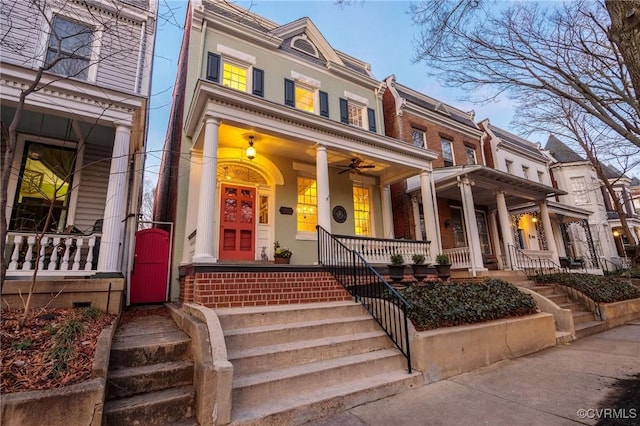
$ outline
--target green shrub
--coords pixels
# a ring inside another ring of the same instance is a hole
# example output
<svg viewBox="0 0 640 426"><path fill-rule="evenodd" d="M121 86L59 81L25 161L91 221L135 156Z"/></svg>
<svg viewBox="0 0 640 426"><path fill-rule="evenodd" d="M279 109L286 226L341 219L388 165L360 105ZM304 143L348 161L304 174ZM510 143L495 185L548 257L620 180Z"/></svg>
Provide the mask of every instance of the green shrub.
<svg viewBox="0 0 640 426"><path fill-rule="evenodd" d="M545 275L536 277L536 282L541 283L555 283L573 288L582 293L594 301L600 303L608 303L636 298L640 298L640 291L620 278L613 276L603 276L587 274L574 274L560 273L556 274Z"/></svg>
<svg viewBox="0 0 640 426"><path fill-rule="evenodd" d="M390 256L390 261L392 265L403 265L404 263L404 259L402 255L403 254L395 253Z"/></svg>
<svg viewBox="0 0 640 426"><path fill-rule="evenodd" d="M527 315L537 313L536 304L532 297L519 291L516 287L504 281L495 279L488 279L480 283L458 283L437 285L433 288L421 287L409 287L400 291L410 304L409 316L417 329L422 330L476 323L503 318Z"/></svg>

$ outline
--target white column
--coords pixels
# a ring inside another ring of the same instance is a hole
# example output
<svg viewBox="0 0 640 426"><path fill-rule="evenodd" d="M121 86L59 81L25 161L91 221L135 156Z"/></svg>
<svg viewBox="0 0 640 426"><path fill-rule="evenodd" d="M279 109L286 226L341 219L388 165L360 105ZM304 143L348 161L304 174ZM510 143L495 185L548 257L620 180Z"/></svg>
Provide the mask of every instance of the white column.
<svg viewBox="0 0 640 426"><path fill-rule="evenodd" d="M486 270L483 265L481 246L479 236L475 211L475 205L473 199L472 191L471 187L472 183L469 179L465 177L460 180L458 184L460 188L463 207L463 212L466 225L466 234L470 252L471 271L475 277L476 275L476 271L482 270Z"/></svg>
<svg viewBox="0 0 640 426"><path fill-rule="evenodd" d="M202 167L198 205L196 239L194 255L192 259L193 263L209 263L217 261L213 255L214 227L215 225L213 220L216 206L217 168L218 135L219 131L220 120L212 117L207 117L205 123L205 130L203 146Z"/></svg>
<svg viewBox="0 0 640 426"><path fill-rule="evenodd" d="M546 201L542 201L544 202L539 203L540 215L542 222L544 232L547 243L548 250L552 253L552 259L555 263L559 264L558 252L551 222Z"/></svg>
<svg viewBox="0 0 640 426"><path fill-rule="evenodd" d="M510 256L509 246L515 246L511 223L511 219L507 207L503 190L496 193L496 199L500 228L502 233L506 263L505 268L512 268Z"/></svg>
<svg viewBox="0 0 640 426"><path fill-rule="evenodd" d="M125 206L127 193L127 174L131 128L127 125L118 125L116 129L108 183L106 200L103 218L102 234L100 244L97 271L110 273L119 272L119 253L122 242L122 236L124 227L122 213Z"/></svg>
<svg viewBox="0 0 640 426"><path fill-rule="evenodd" d="M427 239L431 241L430 248L430 252L437 254L442 252L442 246L439 226L438 221L438 209L435 197L434 185L431 171L421 171L420 176L420 182L423 210Z"/></svg>
<svg viewBox="0 0 640 426"><path fill-rule="evenodd" d="M414 230L415 240L422 241L423 239L422 230L420 225L419 202L417 197L413 196L411 198L411 202L414 224Z"/></svg>
<svg viewBox="0 0 640 426"><path fill-rule="evenodd" d="M380 189L381 193L381 197L383 222L383 238L391 239L395 238L394 234L393 219L392 200L391 195L390 185L383 185Z"/></svg>
<svg viewBox="0 0 640 426"><path fill-rule="evenodd" d="M497 218L497 210L492 210L489 214L489 229L495 252L495 254L498 264L499 269L503 269L505 266L502 259L502 250L501 246L499 242L499 238Z"/></svg>
<svg viewBox="0 0 640 426"><path fill-rule="evenodd" d="M325 229L327 232L331 233L331 215L329 177L327 153L326 147L322 145L318 145L316 149L316 174L317 196L318 204L317 208L318 218L318 225Z"/></svg>

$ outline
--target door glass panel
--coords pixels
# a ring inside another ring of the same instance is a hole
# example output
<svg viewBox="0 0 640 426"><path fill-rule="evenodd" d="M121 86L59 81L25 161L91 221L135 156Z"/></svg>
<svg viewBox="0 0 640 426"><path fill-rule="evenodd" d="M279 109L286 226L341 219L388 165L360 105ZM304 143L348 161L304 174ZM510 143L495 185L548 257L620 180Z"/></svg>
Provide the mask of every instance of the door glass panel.
<svg viewBox="0 0 640 426"><path fill-rule="evenodd" d="M224 221L229 222L236 222L237 214L237 200L233 199L226 199L225 201L224 214Z"/></svg>
<svg viewBox="0 0 640 426"><path fill-rule="evenodd" d="M230 196L236 196L237 194L237 188L233 187L226 187L225 190L225 195Z"/></svg>
<svg viewBox="0 0 640 426"><path fill-rule="evenodd" d="M268 224L268 197L266 196L260 196L259 201L259 223L262 224Z"/></svg>
<svg viewBox="0 0 640 426"><path fill-rule="evenodd" d="M451 219L454 236L454 241L455 247L467 247L466 237L463 224L462 213L461 209L456 207L452 207L451 212L452 216Z"/></svg>
<svg viewBox="0 0 640 426"><path fill-rule="evenodd" d="M241 196L244 197L250 198L253 197L253 191L249 189L242 189L241 192Z"/></svg>
<svg viewBox="0 0 640 426"><path fill-rule="evenodd" d="M476 218L480 241L482 254L491 254L491 248L489 242L489 238L486 217L485 213L481 211L476 211Z"/></svg>
<svg viewBox="0 0 640 426"><path fill-rule="evenodd" d="M253 223L253 202L250 200L242 200L241 203L241 211L240 222L243 223L249 223L247 224Z"/></svg>

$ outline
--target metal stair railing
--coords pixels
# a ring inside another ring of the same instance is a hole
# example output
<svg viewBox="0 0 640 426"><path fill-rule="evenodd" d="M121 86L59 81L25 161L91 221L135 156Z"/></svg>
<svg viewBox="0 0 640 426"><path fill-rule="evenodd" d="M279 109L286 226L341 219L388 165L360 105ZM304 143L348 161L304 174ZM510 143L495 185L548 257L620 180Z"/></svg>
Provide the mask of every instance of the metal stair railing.
<svg viewBox="0 0 640 426"><path fill-rule="evenodd" d="M509 256L511 265L513 269L518 269L524 272L529 277L540 275L545 275L555 273L559 271L566 271L566 269L552 260L547 258L533 258L526 254L519 248L513 245L509 245ZM534 271L534 275L530 273Z"/></svg>
<svg viewBox="0 0 640 426"><path fill-rule="evenodd" d="M331 273L342 286L354 296L356 301L362 304L391 339L395 345L407 359L407 372L412 373L409 338L408 317L409 302L395 289L357 252L348 248L333 235L320 226L316 226L318 237L318 261L327 271Z"/></svg>

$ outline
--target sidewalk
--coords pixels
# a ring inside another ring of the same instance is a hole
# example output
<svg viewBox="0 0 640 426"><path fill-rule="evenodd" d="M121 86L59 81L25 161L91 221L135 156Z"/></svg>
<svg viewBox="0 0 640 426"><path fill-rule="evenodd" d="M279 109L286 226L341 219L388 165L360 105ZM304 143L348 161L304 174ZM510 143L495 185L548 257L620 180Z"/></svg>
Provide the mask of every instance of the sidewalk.
<svg viewBox="0 0 640 426"><path fill-rule="evenodd" d="M356 407L347 411L308 423L307 426L357 426L470 425L538 425L543 426L597 424L595 409L610 408L602 404L615 381L640 373L640 320L620 327L521 358L505 361L391 397ZM640 406L635 409L616 414L627 416L626 424L640 424Z"/></svg>

